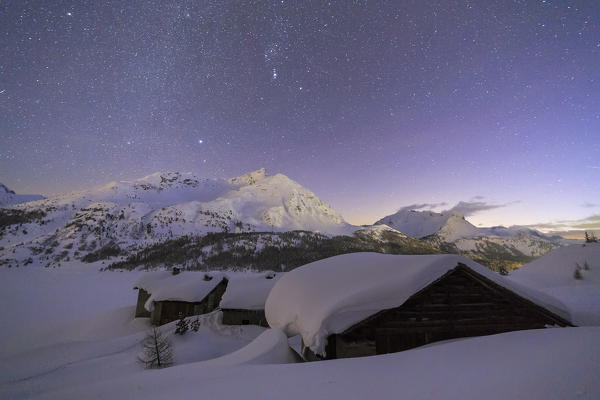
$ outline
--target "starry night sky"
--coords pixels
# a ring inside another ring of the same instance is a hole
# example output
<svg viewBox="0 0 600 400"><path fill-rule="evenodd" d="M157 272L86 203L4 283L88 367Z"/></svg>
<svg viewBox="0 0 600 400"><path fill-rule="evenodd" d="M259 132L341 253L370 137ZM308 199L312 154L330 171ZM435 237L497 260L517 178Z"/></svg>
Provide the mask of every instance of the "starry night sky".
<svg viewBox="0 0 600 400"><path fill-rule="evenodd" d="M600 213L600 1L421 1L164 1L18 1L0 3L0 181L19 192L50 194L120 179L132 179L158 171L192 171L207 177L231 177L265 166L270 173L282 172L315 192L353 223L369 223L403 206L416 203L455 203L462 200L500 206L472 217L478 224L522 224L583 218Z"/></svg>

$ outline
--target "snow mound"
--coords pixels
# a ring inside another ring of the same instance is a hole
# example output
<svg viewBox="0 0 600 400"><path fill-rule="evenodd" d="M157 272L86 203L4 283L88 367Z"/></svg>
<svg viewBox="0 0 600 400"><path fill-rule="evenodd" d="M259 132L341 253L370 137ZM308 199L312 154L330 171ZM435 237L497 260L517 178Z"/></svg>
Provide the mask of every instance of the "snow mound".
<svg viewBox="0 0 600 400"><path fill-rule="evenodd" d="M231 277L226 290L222 298L220 305L221 309L235 309L258 310L264 309L266 300L270 291L275 284L284 274L266 273L268 274L258 274L251 276Z"/></svg>
<svg viewBox="0 0 600 400"><path fill-rule="evenodd" d="M457 255L393 255L373 253L355 253L337 256L311 263L289 272L276 283L267 299L265 309L266 319L271 327L283 329L289 336L301 335L305 345L318 354L323 354L328 335L342 332L353 325L382 310L398 307L414 294L428 285L460 263L464 264L477 273L552 311L567 320L571 317L560 302L535 290L523 287L478 264L471 260Z"/></svg>
<svg viewBox="0 0 600 400"><path fill-rule="evenodd" d="M247 364L276 364L293 363L298 362L298 356L289 348L287 336L280 329L267 329L254 340L244 347L232 353L206 362L211 366L229 366Z"/></svg>
<svg viewBox="0 0 600 400"><path fill-rule="evenodd" d="M573 322L577 325L600 325L600 243L588 243L584 245L572 245L556 249L511 273L509 278L522 285L534 288L555 297L565 304L573 316ZM574 279L576 265L580 266L581 279ZM584 268L587 263L588 269Z"/></svg>
<svg viewBox="0 0 600 400"><path fill-rule="evenodd" d="M205 298L222 280L227 278L224 273L214 272L209 274L205 273L185 271L175 275L167 271L161 271L157 272L149 272L140 277L134 285L134 289L143 289L151 294L144 306L148 311L152 311L153 307L153 302L170 300L175 301L198 302Z"/></svg>

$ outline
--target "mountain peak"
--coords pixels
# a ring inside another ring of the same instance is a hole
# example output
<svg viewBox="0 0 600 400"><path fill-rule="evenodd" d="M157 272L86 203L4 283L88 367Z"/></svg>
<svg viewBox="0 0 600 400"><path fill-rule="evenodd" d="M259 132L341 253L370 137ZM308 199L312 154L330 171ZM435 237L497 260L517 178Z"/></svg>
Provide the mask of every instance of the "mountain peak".
<svg viewBox="0 0 600 400"><path fill-rule="evenodd" d="M229 183L236 185L252 185L264 179L268 175L265 168L260 168L260 169L247 173L238 177L233 178L229 179Z"/></svg>
<svg viewBox="0 0 600 400"><path fill-rule="evenodd" d="M419 238L433 234L442 228L453 214L449 213L439 213L427 210L421 211L404 208L393 214L385 217L376 222L377 225L384 224L389 226L409 236Z"/></svg>

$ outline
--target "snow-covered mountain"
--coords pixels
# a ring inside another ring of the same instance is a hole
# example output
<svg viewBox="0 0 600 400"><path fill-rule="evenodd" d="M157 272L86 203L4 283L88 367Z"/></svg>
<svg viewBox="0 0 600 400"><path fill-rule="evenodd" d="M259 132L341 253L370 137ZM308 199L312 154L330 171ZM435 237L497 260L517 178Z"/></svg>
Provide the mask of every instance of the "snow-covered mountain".
<svg viewBox="0 0 600 400"><path fill-rule="evenodd" d="M39 195L25 194L17 194L12 190L5 186L4 184L0 183L0 207L4 207L17 204L33 201L37 200L44 199L44 196Z"/></svg>
<svg viewBox="0 0 600 400"><path fill-rule="evenodd" d="M547 236L536 230L516 226L507 228L502 226L480 228L475 226L466 220L464 216L452 211L440 213L429 211L420 211L403 209L392 215L387 216L376 222L376 224L385 224L410 236L423 239L445 250L455 252L469 256L479 261L483 259L512 260L516 265L542 255L558 246L564 244L561 238Z"/></svg>
<svg viewBox="0 0 600 400"><path fill-rule="evenodd" d="M7 222L0 229L0 264L7 265L40 261L44 265L53 265L63 260L82 257L90 253L99 252L115 255L122 250L138 249L166 240L186 235L201 235L211 232L237 232L305 230L327 234L351 234L355 228L345 222L339 214L310 191L282 174L268 175L264 168L232 179L204 179L190 173L157 173L132 181L112 182L95 188L63 194L34 202L17 205L3 211L7 216Z"/></svg>
<svg viewBox="0 0 600 400"><path fill-rule="evenodd" d="M450 213L438 213L431 211L420 211L414 210L402 209L396 213L385 217L376 222L375 225L379 225L383 224L395 229L411 237L420 238L431 235L439 231L445 225L449 218L456 214Z"/></svg>

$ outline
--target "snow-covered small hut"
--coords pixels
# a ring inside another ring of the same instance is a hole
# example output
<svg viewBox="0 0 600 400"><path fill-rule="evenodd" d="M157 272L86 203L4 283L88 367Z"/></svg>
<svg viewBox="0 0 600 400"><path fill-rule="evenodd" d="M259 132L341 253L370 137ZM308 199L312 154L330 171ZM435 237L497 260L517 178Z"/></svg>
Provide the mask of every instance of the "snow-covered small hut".
<svg viewBox="0 0 600 400"><path fill-rule="evenodd" d="M267 299L265 309L267 321L271 327L283 329L289 336L301 335L303 357L308 360L327 359L372 355L400 351L442 340L553 326L570 326L570 317L562 303L542 293L519 285L465 257L454 255L390 255L371 253L355 253L333 257L308 264L289 272L276 283Z"/></svg>
<svg viewBox="0 0 600 400"><path fill-rule="evenodd" d="M228 283L226 275L222 273L210 273L185 271L175 275L168 271L146 273L135 283L134 288L139 290L135 317L150 317L153 325L161 325L183 317L208 313L217 308Z"/></svg>
<svg viewBox="0 0 600 400"><path fill-rule="evenodd" d="M272 288L284 273L267 272L269 273L245 275L235 277L231 277L221 301L220 306L223 316L223 324L232 325L258 325L268 327L265 316L264 308L267 297Z"/></svg>

